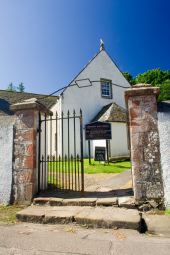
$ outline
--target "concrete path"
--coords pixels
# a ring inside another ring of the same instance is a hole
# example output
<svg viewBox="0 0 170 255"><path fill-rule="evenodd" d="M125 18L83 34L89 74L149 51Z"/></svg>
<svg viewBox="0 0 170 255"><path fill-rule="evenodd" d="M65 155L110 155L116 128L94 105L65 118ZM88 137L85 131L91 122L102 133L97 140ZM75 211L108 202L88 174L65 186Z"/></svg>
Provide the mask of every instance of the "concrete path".
<svg viewBox="0 0 170 255"><path fill-rule="evenodd" d="M114 197L133 196L132 185L131 170L128 170L124 172L119 174L86 174L85 177L85 189L84 193L77 191L54 190L52 190L42 191L39 195L39 197L52 197L69 199L72 198L84 197L93 198L102 198L107 197L105 198Z"/></svg>
<svg viewBox="0 0 170 255"><path fill-rule="evenodd" d="M93 229L88 229L85 227L81 228L73 224L65 225L45 225L37 224L23 223L21 224L0 226L0 255L149 255L169 255L170 247L170 239L162 237L157 237L150 235L140 235L136 230Z"/></svg>
<svg viewBox="0 0 170 255"><path fill-rule="evenodd" d="M131 170L128 170L124 172L119 174L85 174L85 191L100 191L98 192L104 191L108 192L108 191L120 189L125 188L132 188L132 183Z"/></svg>

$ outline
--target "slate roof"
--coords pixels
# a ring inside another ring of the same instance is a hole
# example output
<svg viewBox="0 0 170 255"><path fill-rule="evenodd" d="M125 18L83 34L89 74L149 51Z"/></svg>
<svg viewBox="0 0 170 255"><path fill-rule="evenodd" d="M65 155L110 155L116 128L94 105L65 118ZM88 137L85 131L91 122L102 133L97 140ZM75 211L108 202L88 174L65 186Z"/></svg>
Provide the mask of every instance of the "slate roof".
<svg viewBox="0 0 170 255"><path fill-rule="evenodd" d="M21 102L24 100L32 98L36 98L49 109L57 102L58 96L51 96L43 98L46 95L30 93L24 92L25 93L19 92L13 92L4 90L0 90L0 115L10 115L14 114L10 111L10 105L13 104Z"/></svg>
<svg viewBox="0 0 170 255"><path fill-rule="evenodd" d="M122 107L118 105L115 103L111 103L103 107L91 122L101 121L102 122L127 122L127 115L126 110Z"/></svg>

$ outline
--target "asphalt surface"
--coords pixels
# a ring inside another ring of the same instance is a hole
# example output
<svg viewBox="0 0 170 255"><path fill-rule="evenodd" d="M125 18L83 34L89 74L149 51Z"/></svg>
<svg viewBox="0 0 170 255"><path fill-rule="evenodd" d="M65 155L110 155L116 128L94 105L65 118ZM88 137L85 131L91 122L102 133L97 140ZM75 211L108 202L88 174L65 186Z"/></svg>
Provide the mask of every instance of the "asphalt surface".
<svg viewBox="0 0 170 255"><path fill-rule="evenodd" d="M142 235L135 230L93 229L88 229L84 226L80 227L73 225L55 225L27 224L20 223L15 225L0 225L0 255L55 255L68 255L72 254L79 255L103 255L107 254L114 255L153 255L170 255L170 239L164 236L153 236L144 234Z"/></svg>

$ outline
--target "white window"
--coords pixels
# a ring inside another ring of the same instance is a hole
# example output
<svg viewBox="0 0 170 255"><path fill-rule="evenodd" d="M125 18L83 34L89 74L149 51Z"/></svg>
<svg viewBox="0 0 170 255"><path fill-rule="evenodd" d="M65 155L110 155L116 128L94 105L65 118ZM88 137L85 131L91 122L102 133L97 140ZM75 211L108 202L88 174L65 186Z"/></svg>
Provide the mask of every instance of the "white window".
<svg viewBox="0 0 170 255"><path fill-rule="evenodd" d="M110 98L108 99L112 98L112 90L111 81L107 80L101 80L101 96L105 98Z"/></svg>

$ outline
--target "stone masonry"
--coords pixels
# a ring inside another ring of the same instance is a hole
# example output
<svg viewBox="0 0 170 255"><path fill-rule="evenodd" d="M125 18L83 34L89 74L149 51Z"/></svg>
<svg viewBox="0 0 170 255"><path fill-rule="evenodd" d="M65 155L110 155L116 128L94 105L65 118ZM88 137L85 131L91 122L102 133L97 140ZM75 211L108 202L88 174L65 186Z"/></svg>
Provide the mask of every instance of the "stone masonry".
<svg viewBox="0 0 170 255"><path fill-rule="evenodd" d="M17 118L15 126L14 150L13 183L13 191L14 201L17 202L22 201L23 204L24 200L26 202L31 200L33 195L35 191L36 167L36 124L35 122L37 113L32 110L25 111L17 111L16 114Z"/></svg>
<svg viewBox="0 0 170 255"><path fill-rule="evenodd" d="M160 156L160 149L158 128L157 113L157 103L156 98L159 93L159 88L155 87L145 86L141 85L137 85L130 89L125 92L125 97L127 105L129 118L129 127L130 139L131 153L132 171L134 194L135 199L136 203L142 204L144 202L150 201L154 200L157 204L163 205L163 186L161 169Z"/></svg>
<svg viewBox="0 0 170 255"><path fill-rule="evenodd" d="M25 100L24 102L12 105L11 108L15 113L16 120L14 127L14 145L13 168L13 188L12 192L13 196L12 197L13 203L24 204L30 204L34 195L37 191L37 184L36 186L37 178L37 132L38 126L39 112L47 112L47 109L35 99Z"/></svg>

